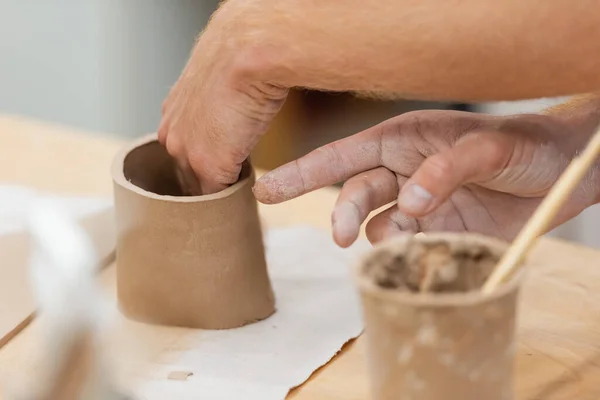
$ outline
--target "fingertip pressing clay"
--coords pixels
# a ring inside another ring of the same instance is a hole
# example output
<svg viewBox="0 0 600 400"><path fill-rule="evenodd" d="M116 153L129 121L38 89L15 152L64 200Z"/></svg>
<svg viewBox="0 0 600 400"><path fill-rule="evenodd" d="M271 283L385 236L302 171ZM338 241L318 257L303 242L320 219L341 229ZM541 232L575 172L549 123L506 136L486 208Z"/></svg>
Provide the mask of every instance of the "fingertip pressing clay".
<svg viewBox="0 0 600 400"><path fill-rule="evenodd" d="M117 232L117 291L119 308L129 318L149 323L207 329L224 329L237 327L266 318L275 312L274 296L267 271L261 227L256 202L251 189L255 179L254 172L248 161L244 164L238 182L218 193L200 196L185 196L179 182L175 161L152 134L124 149L115 157L112 168Z"/></svg>
<svg viewBox="0 0 600 400"><path fill-rule="evenodd" d="M515 324L521 275L516 276L489 296L479 290L508 246L504 242L474 234L432 233L417 237L403 236L392 239L374 248L357 267L355 275L361 296L367 343L367 353L373 400L389 400L401 398L440 400L449 398L465 400L513 400L513 366L515 350ZM420 292L423 279L431 279L428 292Z"/></svg>

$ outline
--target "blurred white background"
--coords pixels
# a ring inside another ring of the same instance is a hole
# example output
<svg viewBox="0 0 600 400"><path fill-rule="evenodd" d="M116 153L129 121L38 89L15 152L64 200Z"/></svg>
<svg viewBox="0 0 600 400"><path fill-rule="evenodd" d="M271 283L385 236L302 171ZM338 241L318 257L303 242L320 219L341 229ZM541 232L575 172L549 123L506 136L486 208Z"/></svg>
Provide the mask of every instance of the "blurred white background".
<svg viewBox="0 0 600 400"><path fill-rule="evenodd" d="M155 130L159 122L161 103L184 66L197 34L201 31L219 0L0 0L0 112L13 113L93 131L125 136L132 136ZM600 209L596 206L551 234L600 248ZM562 99L545 99L526 102L483 104L476 111L497 114L534 112L557 102Z"/></svg>
<svg viewBox="0 0 600 400"><path fill-rule="evenodd" d="M154 131L159 123L161 103L184 66L195 39L218 4L218 0L0 0L0 110L96 131L125 135Z"/></svg>

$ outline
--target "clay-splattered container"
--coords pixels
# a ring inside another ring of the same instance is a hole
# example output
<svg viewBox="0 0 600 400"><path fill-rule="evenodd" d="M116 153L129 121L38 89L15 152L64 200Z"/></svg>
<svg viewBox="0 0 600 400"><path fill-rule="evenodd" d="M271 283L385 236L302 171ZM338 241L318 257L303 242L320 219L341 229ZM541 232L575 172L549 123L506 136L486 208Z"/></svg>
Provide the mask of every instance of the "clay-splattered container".
<svg viewBox="0 0 600 400"><path fill-rule="evenodd" d="M123 149L115 158L112 166L117 231L117 290L119 307L124 314L133 319L151 323L205 329L221 329L237 327L269 317L275 310L273 292L267 272L261 228L255 199L252 192L254 173L249 163L244 164L239 182L218 193L200 196L184 196L180 186L174 161L156 139L156 135L150 135Z"/></svg>
<svg viewBox="0 0 600 400"><path fill-rule="evenodd" d="M398 237L375 247L361 262L356 270L356 278L361 294L367 343L367 355L373 396L373 400L513 400L513 368L515 349L515 326L518 296L522 273L503 285L493 294L483 295L479 289L507 247L504 242L478 235L445 233L447 234L429 234L425 237ZM435 271L431 292L424 294L417 291L428 271Z"/></svg>

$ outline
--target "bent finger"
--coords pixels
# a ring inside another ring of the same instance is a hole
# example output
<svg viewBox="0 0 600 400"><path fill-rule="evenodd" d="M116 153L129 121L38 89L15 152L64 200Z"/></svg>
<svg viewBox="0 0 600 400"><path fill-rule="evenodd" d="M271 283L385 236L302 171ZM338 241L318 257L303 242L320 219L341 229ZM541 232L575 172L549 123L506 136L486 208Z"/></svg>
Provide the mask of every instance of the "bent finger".
<svg viewBox="0 0 600 400"><path fill-rule="evenodd" d="M486 135L469 135L459 142L452 148L427 158L401 189L398 198L398 206L404 213L416 217L424 216L434 211L450 197L457 189L463 185L492 178L507 165L512 154L512 147L514 143Z"/></svg>
<svg viewBox="0 0 600 400"><path fill-rule="evenodd" d="M220 148L214 149L216 146L206 145L200 140L195 140L188 150L188 156L189 162L197 181L198 181L203 194L209 194L216 193L223 190L229 186L236 183L239 179L242 168L242 165L229 160L229 157L222 156L227 152ZM207 151L211 146L213 150Z"/></svg>
<svg viewBox="0 0 600 400"><path fill-rule="evenodd" d="M380 124L347 138L325 145L298 159L282 166L266 174L257 181L254 189L257 200L267 204L274 204L289 200L314 190L340 182L358 174L378 167L381 163L381 132L383 124Z"/></svg>
<svg viewBox="0 0 600 400"><path fill-rule="evenodd" d="M373 244L375 244L391 237L403 234L414 234L420 231L419 229L419 225L416 219L408 216L401 212L394 204L372 218L366 225L366 234L369 241Z"/></svg>
<svg viewBox="0 0 600 400"><path fill-rule="evenodd" d="M175 172L180 187L184 195L198 195L202 194L201 188L193 170L188 161L183 140L178 134L171 134L166 137L165 147L171 156L175 159L177 167Z"/></svg>
<svg viewBox="0 0 600 400"><path fill-rule="evenodd" d="M398 184L396 175L386 168L380 167L355 176L346 181L340 193L332 214L332 229L335 242L342 247L348 247L356 240L359 234L361 225L371 212L395 200L398 190Z"/></svg>

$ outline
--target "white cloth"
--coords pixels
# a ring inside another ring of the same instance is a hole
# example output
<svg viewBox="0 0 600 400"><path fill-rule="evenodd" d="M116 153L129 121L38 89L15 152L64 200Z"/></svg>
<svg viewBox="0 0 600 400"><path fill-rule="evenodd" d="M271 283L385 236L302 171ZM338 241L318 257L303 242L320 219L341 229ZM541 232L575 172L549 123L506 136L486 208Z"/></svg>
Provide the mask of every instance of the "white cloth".
<svg viewBox="0 0 600 400"><path fill-rule="evenodd" d="M158 399L263 400L283 400L290 389L306 381L314 371L329 361L347 341L358 336L363 331L357 292L352 281L350 268L357 260L357 255L368 248L368 243L361 241L346 250L337 247L327 233L310 227L293 227L269 230L265 236L269 270L276 297L277 312L266 320L233 330L199 331L191 342L186 340L186 350L169 356L169 362L155 365L151 374L132 393L146 400ZM194 373L184 381L168 380L167 376L173 371L188 371Z"/></svg>
<svg viewBox="0 0 600 400"><path fill-rule="evenodd" d="M275 293L277 312L268 319L238 329L214 331L198 330L186 335L185 350L163 351L159 360L149 358L150 369L141 373L139 385L127 388L138 398L148 400L158 399L257 400L283 400L290 389L304 383L312 373L331 359L347 341L361 334L362 326L358 296L351 278L351 266L357 262L358 255L370 247L366 241L360 241L347 250L336 246L328 233L311 227L297 226L288 228L269 229L265 233L265 242L269 271ZM52 201L78 218L112 208L112 200L104 198L64 197L38 192L29 188L0 184L0 237L26 229L26 218L33 201L41 198ZM11 267L15 274L8 288L16 288L21 295L26 291L27 301L20 302L24 308L15 312L8 331L28 316L33 310L34 305L29 292L26 263L24 258L21 265ZM117 313L115 301L110 301L108 307L125 325L129 335L142 340L159 328L127 321ZM194 373L184 381L167 379L173 371L188 371ZM128 357L124 353L113 354L108 347L107 352L116 356ZM9 290L4 290L5 296L16 296ZM8 297L3 304L13 304ZM135 325L140 331L129 331Z"/></svg>

